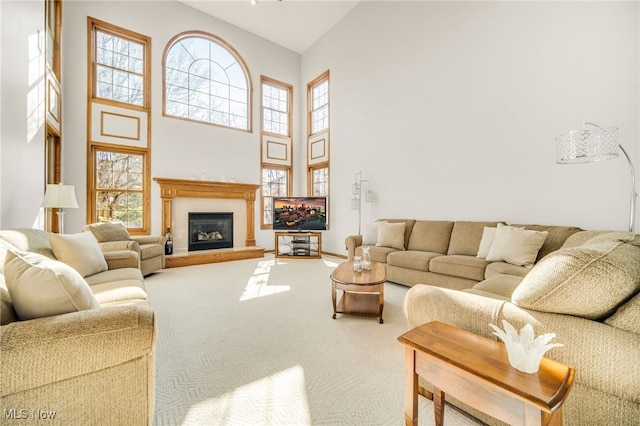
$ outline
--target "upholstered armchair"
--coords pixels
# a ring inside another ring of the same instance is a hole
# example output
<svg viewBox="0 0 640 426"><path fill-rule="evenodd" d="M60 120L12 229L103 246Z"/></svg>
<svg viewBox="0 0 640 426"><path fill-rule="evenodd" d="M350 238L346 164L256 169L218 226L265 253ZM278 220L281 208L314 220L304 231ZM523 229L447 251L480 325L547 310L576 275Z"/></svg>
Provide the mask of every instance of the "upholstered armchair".
<svg viewBox="0 0 640 426"><path fill-rule="evenodd" d="M83 230L92 232L98 241L103 252L130 250L136 252L139 258L139 268L144 276L159 270L165 267L165 236L131 236L122 222L113 222L102 222L86 225Z"/></svg>

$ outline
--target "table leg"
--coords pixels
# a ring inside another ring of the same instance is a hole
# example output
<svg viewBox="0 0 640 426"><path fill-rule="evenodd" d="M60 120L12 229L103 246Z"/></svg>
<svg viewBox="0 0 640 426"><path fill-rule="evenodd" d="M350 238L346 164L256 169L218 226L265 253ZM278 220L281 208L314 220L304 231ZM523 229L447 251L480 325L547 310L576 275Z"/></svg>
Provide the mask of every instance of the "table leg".
<svg viewBox="0 0 640 426"><path fill-rule="evenodd" d="M418 376L415 371L415 363L416 351L407 345L405 351L405 390L404 403L405 425L408 426L418 426Z"/></svg>
<svg viewBox="0 0 640 426"><path fill-rule="evenodd" d="M336 301L336 282L334 281L332 281L332 298L333 310L333 314L332 318L335 319L336 319L336 308L337 310Z"/></svg>
<svg viewBox="0 0 640 426"><path fill-rule="evenodd" d="M433 393L433 399L435 419L435 426L442 426L444 421L444 416L445 396L444 392L438 388L437 389L434 385L432 395Z"/></svg>
<svg viewBox="0 0 640 426"><path fill-rule="evenodd" d="M384 323L382 316L384 304L384 283L379 285L379 314L380 312L379 323L382 324Z"/></svg>

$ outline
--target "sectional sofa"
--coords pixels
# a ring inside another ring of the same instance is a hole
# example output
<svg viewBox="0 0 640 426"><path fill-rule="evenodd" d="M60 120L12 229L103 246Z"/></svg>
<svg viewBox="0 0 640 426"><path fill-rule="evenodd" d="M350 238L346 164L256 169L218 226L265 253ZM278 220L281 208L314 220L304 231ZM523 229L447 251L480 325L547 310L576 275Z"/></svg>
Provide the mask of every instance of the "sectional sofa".
<svg viewBox="0 0 640 426"><path fill-rule="evenodd" d="M433 321L441 321L496 340L489 323L502 327L502 320L506 320L519 329L528 323L533 325L536 334L556 333L554 341L565 345L547 352L546 356L576 368L575 384L564 406L564 424L635 425L640 417L640 242L640 236L627 232L586 231L575 227L530 225L507 226L502 222L456 222L403 219L380 221L377 234L349 236L345 241L350 258L361 253L363 245L369 245L372 259L386 264L388 280L410 286L404 301L404 310L409 329ZM447 400L490 425L500 423L448 396ZM430 389L429 382L421 378L421 387ZM400 239L399 228L405 231Z"/></svg>
<svg viewBox="0 0 640 426"><path fill-rule="evenodd" d="M155 396L155 361L156 333L154 312L147 300L138 254L131 250L102 252L96 239L90 232L68 235L57 235L34 229L0 230L0 407L3 411L3 424L41 424L37 415L44 413L57 424L152 424Z"/></svg>

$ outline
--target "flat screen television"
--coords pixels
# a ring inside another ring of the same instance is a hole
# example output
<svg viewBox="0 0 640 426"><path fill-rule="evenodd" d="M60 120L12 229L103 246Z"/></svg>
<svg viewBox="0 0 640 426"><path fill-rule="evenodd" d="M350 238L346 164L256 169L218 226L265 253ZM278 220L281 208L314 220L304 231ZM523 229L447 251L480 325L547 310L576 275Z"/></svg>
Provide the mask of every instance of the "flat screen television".
<svg viewBox="0 0 640 426"><path fill-rule="evenodd" d="M327 229L326 221L327 203L326 197L273 197L273 230L303 231L314 231Z"/></svg>

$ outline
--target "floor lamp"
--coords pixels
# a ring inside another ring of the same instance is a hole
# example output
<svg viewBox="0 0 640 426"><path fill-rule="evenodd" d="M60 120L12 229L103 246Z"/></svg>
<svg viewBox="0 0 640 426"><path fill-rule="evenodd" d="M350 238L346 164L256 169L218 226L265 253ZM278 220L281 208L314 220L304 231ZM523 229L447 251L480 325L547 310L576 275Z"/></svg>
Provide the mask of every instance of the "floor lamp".
<svg viewBox="0 0 640 426"><path fill-rule="evenodd" d="M58 221L60 234L64 234L64 215L65 213L64 208L78 208L78 206L75 194L75 187L71 185L65 185L61 184L47 184L45 195L42 205L42 207L49 208L57 208Z"/></svg>
<svg viewBox="0 0 640 426"><path fill-rule="evenodd" d="M629 227L629 232L635 232L636 200L637 197L635 179L635 171L631 160L625 149L618 142L618 127L602 127L592 123L585 122L582 130L573 131L563 134L556 138L556 163L561 164L571 164L602 161L612 159L618 157L618 147L625 156L628 162L631 174L631 193Z"/></svg>
<svg viewBox="0 0 640 426"><path fill-rule="evenodd" d="M362 206L362 201L363 195L366 202L373 202L373 194L370 190L370 181L362 179L361 171L355 174L355 181L352 187L351 210L358 210L358 235L361 235L361 220L362 216L361 212ZM364 188L366 185L366 191Z"/></svg>

